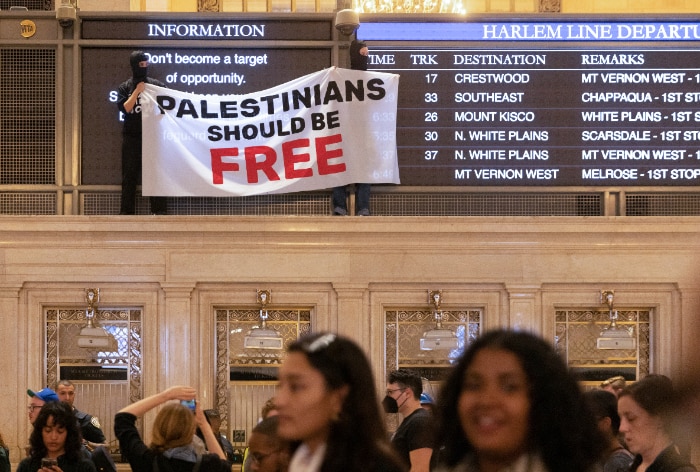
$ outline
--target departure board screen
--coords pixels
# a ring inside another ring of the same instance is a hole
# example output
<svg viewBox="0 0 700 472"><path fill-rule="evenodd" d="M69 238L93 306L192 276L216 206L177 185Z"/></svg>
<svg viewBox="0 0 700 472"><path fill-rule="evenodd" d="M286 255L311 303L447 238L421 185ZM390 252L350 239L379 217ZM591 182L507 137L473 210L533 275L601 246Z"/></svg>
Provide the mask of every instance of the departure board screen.
<svg viewBox="0 0 700 472"><path fill-rule="evenodd" d="M397 144L402 185L422 186L694 186L700 183L700 48L700 29L696 23L623 21L604 24L589 22L561 23L525 23L403 24L393 23L363 24L357 34L370 45L370 69L400 74L397 126Z"/></svg>
<svg viewBox="0 0 700 472"><path fill-rule="evenodd" d="M82 140L81 179L83 184L119 184L121 180L121 151L123 118L116 105L119 84L132 76L129 60L130 53L135 49L143 50L149 59L149 76L162 82L171 89L202 94L243 94L267 89L331 66L332 53L328 41L331 37L332 24L330 20L302 20L295 22L274 20L238 21L223 17L199 22L145 19L121 21L110 19L83 20L83 36L86 42L81 49L81 75L82 91L81 104ZM119 44L126 37L138 38L141 42L138 46ZM107 39L117 39L117 44L104 45L101 41ZM211 42L217 46L207 46L205 42Z"/></svg>

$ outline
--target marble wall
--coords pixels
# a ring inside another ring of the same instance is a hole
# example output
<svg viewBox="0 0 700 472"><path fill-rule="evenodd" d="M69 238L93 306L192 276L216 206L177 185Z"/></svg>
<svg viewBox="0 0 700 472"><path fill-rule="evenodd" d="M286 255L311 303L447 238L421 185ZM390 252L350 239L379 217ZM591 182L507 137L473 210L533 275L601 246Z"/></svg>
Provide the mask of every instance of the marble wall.
<svg viewBox="0 0 700 472"><path fill-rule="evenodd" d="M138 306L143 308L143 383L146 396L173 384L197 384L204 399L212 399L215 388L214 306L256 306L255 289L271 289L275 304L311 307L313 330L332 330L356 339L371 357L378 386L384 380L384 309L400 307L427 308L426 289L443 289L445 309L475 306L484 309L483 328L507 326L533 331L553 340L555 308L562 307L600 307L600 290L615 289L615 306L643 306L652 309L652 371L678 377L693 364L700 303L700 220L692 217L511 217L188 217L182 216L4 217L0 224L0 305L4 327L0 333L1 373L9 387L6 399L10 405L3 415L3 433L17 459L29 433L26 388L37 388L45 382L44 308L48 306L83 306L86 287L101 288L101 306Z"/></svg>

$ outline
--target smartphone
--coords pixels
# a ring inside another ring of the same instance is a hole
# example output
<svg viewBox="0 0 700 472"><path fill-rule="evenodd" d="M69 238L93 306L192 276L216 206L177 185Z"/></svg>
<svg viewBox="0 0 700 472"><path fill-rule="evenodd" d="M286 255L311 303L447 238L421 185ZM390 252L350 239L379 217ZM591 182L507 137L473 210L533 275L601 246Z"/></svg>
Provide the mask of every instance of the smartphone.
<svg viewBox="0 0 700 472"><path fill-rule="evenodd" d="M185 406L194 412L195 411L196 401L194 400L181 400L181 404Z"/></svg>
<svg viewBox="0 0 700 472"><path fill-rule="evenodd" d="M41 467L44 468L52 468L53 466L57 466L57 459L47 458L43 458L41 462Z"/></svg>

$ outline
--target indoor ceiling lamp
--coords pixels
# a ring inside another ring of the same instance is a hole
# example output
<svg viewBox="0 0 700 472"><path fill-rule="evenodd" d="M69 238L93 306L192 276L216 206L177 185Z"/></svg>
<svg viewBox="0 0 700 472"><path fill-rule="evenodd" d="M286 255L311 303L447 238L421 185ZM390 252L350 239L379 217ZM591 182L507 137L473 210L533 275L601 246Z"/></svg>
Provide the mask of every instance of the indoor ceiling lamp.
<svg viewBox="0 0 700 472"><path fill-rule="evenodd" d="M609 309L610 324L606 327L602 329L597 340L597 349L636 349L636 340L632 333L632 329L626 329L617 325L618 315L618 311L613 309L614 291L610 290L603 290L601 293L601 301L607 305Z"/></svg>
<svg viewBox="0 0 700 472"><path fill-rule="evenodd" d="M452 330L442 327L443 315L440 306L442 299L442 290L432 291L428 290L428 302L433 304L434 310L434 315L436 326L429 330L424 332L420 342L420 349L428 351L441 350L453 350L459 348L459 339Z"/></svg>
<svg viewBox="0 0 700 472"><path fill-rule="evenodd" d="M118 344L115 338L103 328L98 325L95 319L95 314L99 301L99 288L89 288L85 290L86 294L86 299L88 306L85 311L87 321L87 325L81 329L78 338L78 346L82 348L113 352L118 350Z"/></svg>
<svg viewBox="0 0 700 472"><path fill-rule="evenodd" d="M260 326L256 326L249 330L244 339L244 348L249 349L264 349L281 350L284 346L284 341L281 335L274 329L267 327L266 322L268 317L268 313L265 307L271 300L271 295L269 290L257 290L257 300L260 305Z"/></svg>

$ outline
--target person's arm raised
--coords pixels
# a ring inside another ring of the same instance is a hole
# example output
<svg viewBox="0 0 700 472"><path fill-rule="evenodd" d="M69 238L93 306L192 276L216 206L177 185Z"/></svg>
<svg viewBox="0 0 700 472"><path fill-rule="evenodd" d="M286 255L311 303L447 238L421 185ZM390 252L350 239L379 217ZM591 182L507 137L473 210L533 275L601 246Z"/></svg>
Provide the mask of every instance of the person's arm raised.
<svg viewBox="0 0 700 472"><path fill-rule="evenodd" d="M140 417L152 409L170 400L190 400L194 399L196 395L196 391L193 387L185 386L173 386L163 391L140 400L125 407L118 412L123 413L129 413L135 416Z"/></svg>
<svg viewBox="0 0 700 472"><path fill-rule="evenodd" d="M197 425L202 433L208 452L219 456L223 460L227 460L226 456L213 431L210 424L209 424L199 402L195 403L195 417Z"/></svg>

